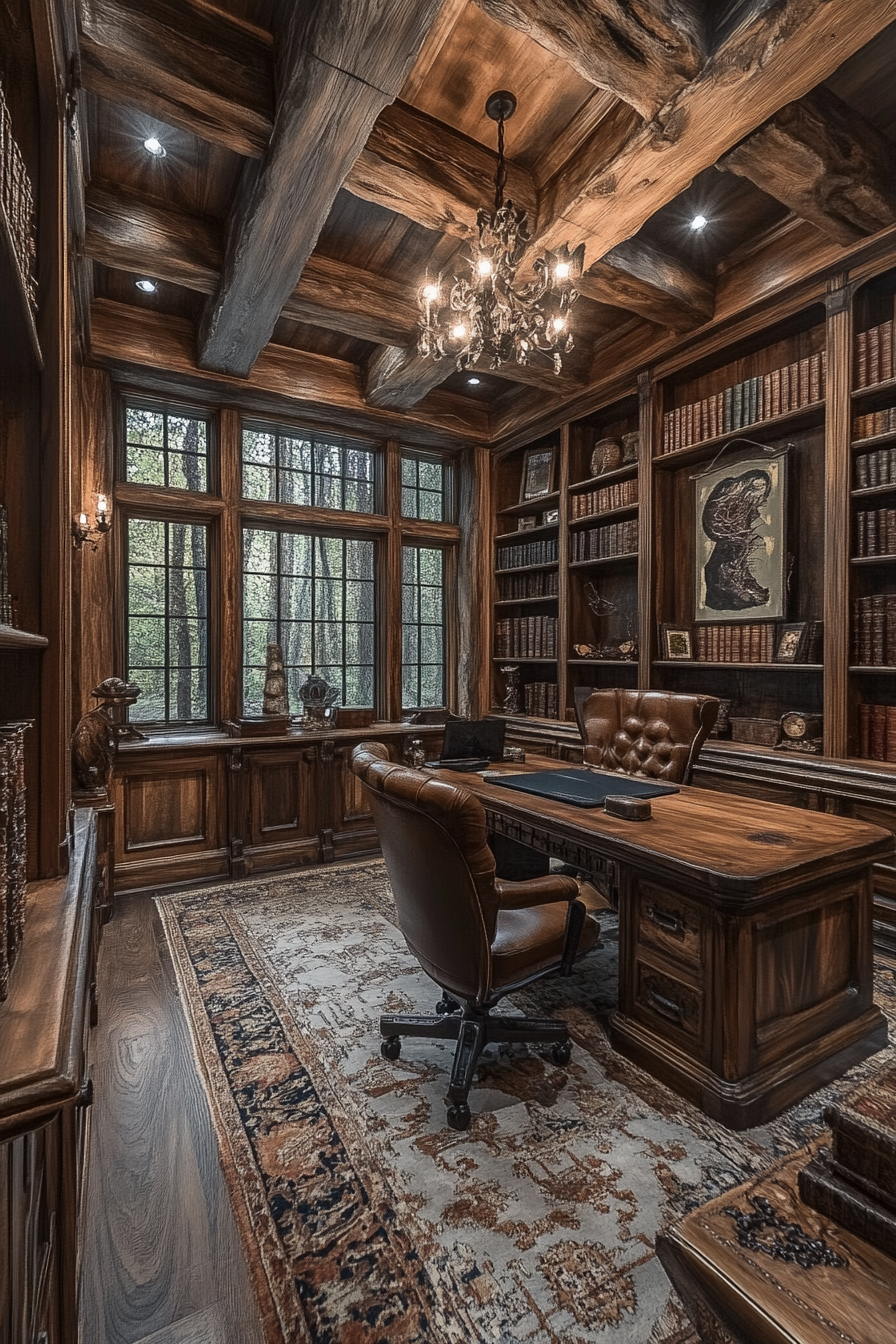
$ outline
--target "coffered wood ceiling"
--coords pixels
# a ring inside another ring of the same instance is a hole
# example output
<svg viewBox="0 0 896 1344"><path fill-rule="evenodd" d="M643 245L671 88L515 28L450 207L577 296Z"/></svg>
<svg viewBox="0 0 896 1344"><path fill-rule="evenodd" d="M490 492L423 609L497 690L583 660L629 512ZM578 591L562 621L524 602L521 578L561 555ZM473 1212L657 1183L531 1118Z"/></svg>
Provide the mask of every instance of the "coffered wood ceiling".
<svg viewBox="0 0 896 1344"><path fill-rule="evenodd" d="M84 185L72 205L79 263L77 290L82 337L88 357L164 387L172 378L239 404L274 407L286 396L317 414L331 406L345 425L426 442L489 440L519 430L645 364L682 333L695 333L838 259L896 224L892 148L896 132L896 0L352 0L141 0L80 0L73 53L75 165ZM508 194L528 211L534 249L585 242L586 268L573 314L576 345L558 378L546 363L478 370L476 387L448 361L425 360L416 354L416 291L426 273L458 270L479 209L493 198L496 129L483 110L487 94L502 86L516 93L520 107L507 128ZM166 147L163 159L143 150L150 134ZM158 282L154 295L135 289L141 275ZM688 225L698 211L710 221L699 234Z"/></svg>

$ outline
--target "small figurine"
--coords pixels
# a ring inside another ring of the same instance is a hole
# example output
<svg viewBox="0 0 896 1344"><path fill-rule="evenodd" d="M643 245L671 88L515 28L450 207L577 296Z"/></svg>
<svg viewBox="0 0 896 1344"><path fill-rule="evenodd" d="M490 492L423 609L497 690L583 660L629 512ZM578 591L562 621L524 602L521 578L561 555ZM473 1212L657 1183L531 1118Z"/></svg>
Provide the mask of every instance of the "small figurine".
<svg viewBox="0 0 896 1344"><path fill-rule="evenodd" d="M521 668L517 665L507 665L500 667L500 671L506 680L504 699L502 705L503 712L513 716L521 713Z"/></svg>
<svg viewBox="0 0 896 1344"><path fill-rule="evenodd" d="M403 758L405 765L417 769L422 768L425 762L425 751L422 740L418 738L408 740L403 753Z"/></svg>
<svg viewBox="0 0 896 1344"><path fill-rule="evenodd" d="M266 667L266 677L263 693L263 715L282 717L289 715L289 701L281 645L270 642L267 646Z"/></svg>
<svg viewBox="0 0 896 1344"><path fill-rule="evenodd" d="M334 725L336 717L335 701L338 695L338 688L331 686L320 676L312 674L298 690L298 695L303 707L303 711L300 722L303 728L322 728Z"/></svg>

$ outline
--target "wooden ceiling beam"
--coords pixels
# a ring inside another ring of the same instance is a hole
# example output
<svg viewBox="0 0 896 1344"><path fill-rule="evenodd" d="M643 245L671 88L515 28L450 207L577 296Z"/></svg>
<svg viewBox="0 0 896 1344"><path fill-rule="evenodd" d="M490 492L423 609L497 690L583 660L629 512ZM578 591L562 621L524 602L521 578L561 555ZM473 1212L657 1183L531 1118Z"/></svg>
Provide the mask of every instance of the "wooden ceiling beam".
<svg viewBox="0 0 896 1344"><path fill-rule="evenodd" d="M476 211L493 203L497 154L479 143L398 100L381 112L365 145L345 179L344 186L351 194L400 214L428 228L464 239L476 237ZM537 212L537 196L531 173L508 161L505 195L534 220Z"/></svg>
<svg viewBox="0 0 896 1344"><path fill-rule="evenodd" d="M331 358L274 345L266 346L247 380L201 368L196 361L195 329L190 321L102 299L93 301L90 361L113 370L148 390L191 387L221 402L256 412L304 415L310 423L324 423L331 417L348 431L381 436L400 436L406 443L444 447L446 439L459 443L485 443L488 439L488 414L485 407L442 391L399 416L364 404L356 366Z"/></svg>
<svg viewBox="0 0 896 1344"><path fill-rule="evenodd" d="M139 109L160 120L246 156L262 157L268 144L273 126L273 83L272 38L233 20L225 13L205 4L202 9L168 0L146 0L138 6L115 0L80 0L80 77L85 88L103 97Z"/></svg>
<svg viewBox="0 0 896 1344"><path fill-rule="evenodd" d="M567 61L584 79L616 95L649 119L698 74L707 56L703 0L641 0L636 4L620 0L591 0L587 5L578 0L477 0L477 5L498 22L528 34L543 47Z"/></svg>
<svg viewBox="0 0 896 1344"><path fill-rule="evenodd" d="M199 332L200 364L205 368L246 377L272 331L313 250L336 195L362 149L383 106L395 98L440 7L442 0L391 0L388 24L384 23L379 0L306 0L291 11L279 59L277 109L271 142L260 170L246 172L231 216L220 286L207 306Z"/></svg>
<svg viewBox="0 0 896 1344"><path fill-rule="evenodd" d="M894 146L870 123L827 89L817 89L789 104L719 160L716 166L748 179L820 230L846 246L896 222L896 187L893 180Z"/></svg>
<svg viewBox="0 0 896 1344"><path fill-rule="evenodd" d="M721 43L696 78L673 97L653 121L618 136L618 144L608 153L603 123L589 144L593 159L581 153L556 176L544 193L534 249L555 248L567 241L585 241L590 262L633 235L660 208L681 193L697 175L776 112L786 100L805 95L893 20L893 0L839 0L835 6L824 0L782 0L757 12Z"/></svg>
<svg viewBox="0 0 896 1344"><path fill-rule="evenodd" d="M364 399L371 406L404 411L414 406L455 372L454 361L447 359L437 360L419 355L415 346L405 347L381 347L373 353L364 371ZM557 376L550 367L534 363L524 366L510 362L495 370L484 366L490 377L538 388L541 395L548 391L559 397L571 395L583 387L585 383L564 370ZM470 368L471 377L476 371Z"/></svg>
<svg viewBox="0 0 896 1344"><path fill-rule="evenodd" d="M712 317L714 300L713 285L698 275L677 259L642 240L632 239L618 245L588 269L577 282L578 292L597 301L619 307L677 331L682 331L701 325Z"/></svg>

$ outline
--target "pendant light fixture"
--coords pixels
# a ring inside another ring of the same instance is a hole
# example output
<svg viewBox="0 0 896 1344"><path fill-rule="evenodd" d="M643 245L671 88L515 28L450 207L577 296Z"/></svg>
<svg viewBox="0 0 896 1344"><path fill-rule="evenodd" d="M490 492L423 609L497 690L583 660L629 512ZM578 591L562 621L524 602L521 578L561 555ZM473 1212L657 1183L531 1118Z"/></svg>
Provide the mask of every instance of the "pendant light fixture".
<svg viewBox="0 0 896 1344"><path fill-rule="evenodd" d="M477 214L478 241L470 246L470 277L427 279L418 293L420 335L417 352L435 359L453 358L459 371L468 369L484 357L493 370L510 361L526 366L535 355L546 355L559 375L563 354L574 348L568 312L577 295L575 280L581 275L584 261L584 243L571 253L567 245L539 256L532 262L535 279L517 287L517 270L530 240L526 212L515 208L512 200L503 198L507 175L504 157L504 125L518 106L514 94L500 90L489 97L484 110L497 124L498 159L493 210L480 209Z"/></svg>

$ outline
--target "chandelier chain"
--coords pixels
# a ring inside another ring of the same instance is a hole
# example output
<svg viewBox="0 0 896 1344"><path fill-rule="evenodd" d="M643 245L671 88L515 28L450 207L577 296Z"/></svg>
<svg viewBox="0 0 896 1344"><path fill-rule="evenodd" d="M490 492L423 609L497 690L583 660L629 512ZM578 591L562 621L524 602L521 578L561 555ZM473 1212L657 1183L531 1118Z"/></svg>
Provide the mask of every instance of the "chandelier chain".
<svg viewBox="0 0 896 1344"><path fill-rule="evenodd" d="M504 129L505 119L501 115L498 120L497 140L498 152L498 163L496 173L495 186L494 213L496 216L504 204L504 190L506 185L507 175L504 153Z"/></svg>

